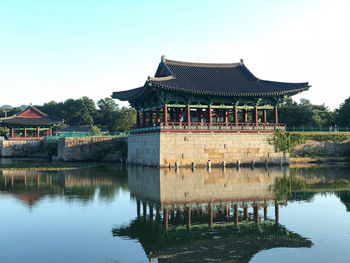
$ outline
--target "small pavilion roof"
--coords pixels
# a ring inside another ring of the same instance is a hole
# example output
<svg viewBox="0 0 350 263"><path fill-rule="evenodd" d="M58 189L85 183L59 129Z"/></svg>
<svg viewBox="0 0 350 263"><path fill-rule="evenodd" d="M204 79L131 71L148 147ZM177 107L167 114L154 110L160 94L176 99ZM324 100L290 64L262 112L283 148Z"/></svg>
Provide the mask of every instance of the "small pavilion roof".
<svg viewBox="0 0 350 263"><path fill-rule="evenodd" d="M48 115L44 113L39 110L34 106L30 105L25 109L18 113L12 116L5 118L0 118L0 122L6 124L22 126L43 126L52 125L59 122L58 120L51 119Z"/></svg>
<svg viewBox="0 0 350 263"><path fill-rule="evenodd" d="M143 94L148 87L155 87L158 89L175 91L187 93L220 96L243 96L247 97L252 96L275 96L294 95L302 91L306 90L310 87L308 82L294 83L281 82L262 80L253 75L244 64L243 61L236 63L221 64L211 63L195 63L167 60L163 56L156 72L155 77L149 77L144 86L134 89L113 93L112 97L121 100L130 100Z"/></svg>

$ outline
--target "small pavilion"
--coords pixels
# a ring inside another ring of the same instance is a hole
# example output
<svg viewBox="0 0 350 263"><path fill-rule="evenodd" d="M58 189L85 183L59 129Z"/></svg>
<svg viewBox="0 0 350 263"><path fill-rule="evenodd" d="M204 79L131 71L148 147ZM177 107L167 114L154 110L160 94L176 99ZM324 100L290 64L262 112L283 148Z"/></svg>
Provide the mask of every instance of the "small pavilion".
<svg viewBox="0 0 350 263"><path fill-rule="evenodd" d="M295 83L280 82L263 80L253 75L244 64L242 59L239 63L224 64L204 63L191 63L165 59L163 55L154 77L149 77L142 87L120 92L113 92L112 98L124 101L129 101L130 105L137 110L137 123L131 133L140 133L162 131L236 132L240 131L253 132L270 132L276 129L285 129L285 125L278 122L278 106L283 100L285 96L291 96L309 89L309 82Z"/></svg>
<svg viewBox="0 0 350 263"><path fill-rule="evenodd" d="M59 123L60 121L55 120L51 119L48 115L42 112L35 107L31 105L22 111L12 116L5 118L0 118L0 124L10 129L10 133L8 137L9 140L41 140L48 136L52 136L52 129L54 125Z"/></svg>

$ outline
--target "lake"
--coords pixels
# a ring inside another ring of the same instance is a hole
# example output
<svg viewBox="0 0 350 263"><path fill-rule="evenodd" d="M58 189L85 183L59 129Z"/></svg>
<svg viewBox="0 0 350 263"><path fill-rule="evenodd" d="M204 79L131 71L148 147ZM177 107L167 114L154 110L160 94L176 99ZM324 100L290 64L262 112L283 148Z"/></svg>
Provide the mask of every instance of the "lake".
<svg viewBox="0 0 350 263"><path fill-rule="evenodd" d="M0 262L8 263L17 262L95 262L107 263L128 262L348 262L350 256L350 168L346 165L314 168L258 168L194 169L162 169L106 165L102 167L88 167L55 171L42 171L34 169L0 169L0 203L1 213L0 236Z"/></svg>

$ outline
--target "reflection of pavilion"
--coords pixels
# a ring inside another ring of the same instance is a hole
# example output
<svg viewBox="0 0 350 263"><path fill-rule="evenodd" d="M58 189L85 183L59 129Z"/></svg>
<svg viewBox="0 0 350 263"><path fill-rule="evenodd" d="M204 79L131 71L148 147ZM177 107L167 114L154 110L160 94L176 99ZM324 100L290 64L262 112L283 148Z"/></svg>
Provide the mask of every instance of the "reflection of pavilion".
<svg viewBox="0 0 350 263"><path fill-rule="evenodd" d="M137 200L137 217L129 225L113 229L113 235L123 237L138 239L142 245L149 259L158 258L158 262L185 262L189 261L202 262L209 259L221 262L247 262L259 251L276 247L310 247L312 243L299 235L289 231L284 227L278 224L279 216L279 205L286 204L286 200L277 200L273 193L269 190L274 183L276 178L284 175L278 168L267 171L263 169L245 169L225 171L218 169L213 169L210 173L204 169L198 169L193 172L189 169L181 169L177 172L165 169L146 169L131 167L128 173L128 182L131 196ZM268 218L268 209L271 205L275 211L275 220ZM259 214L262 209L263 217ZM248 212L252 207L252 213Z"/></svg>
<svg viewBox="0 0 350 263"><path fill-rule="evenodd" d="M109 198L109 194L112 198L116 190L117 186L126 187L126 177L120 177L114 176L105 169L104 170L94 169L82 169L55 171L19 170L6 170L0 171L0 191L12 195L26 203L30 208L41 199L47 196L64 196L70 199L78 199L82 201L90 200L94 196L96 188L100 188L99 195L102 197Z"/></svg>

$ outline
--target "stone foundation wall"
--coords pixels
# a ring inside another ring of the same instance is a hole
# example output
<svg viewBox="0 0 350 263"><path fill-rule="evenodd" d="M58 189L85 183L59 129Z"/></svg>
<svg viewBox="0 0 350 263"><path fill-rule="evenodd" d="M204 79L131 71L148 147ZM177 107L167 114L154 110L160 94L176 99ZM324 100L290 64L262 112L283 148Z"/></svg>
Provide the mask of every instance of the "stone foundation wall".
<svg viewBox="0 0 350 263"><path fill-rule="evenodd" d="M0 153L1 157L26 157L31 156L32 152L41 148L44 142L40 141L34 141L26 140L20 141L14 140L16 141L11 141L3 140L5 141L0 141Z"/></svg>
<svg viewBox="0 0 350 263"><path fill-rule="evenodd" d="M109 145L120 139L115 137L68 137L59 139L58 146L58 159L65 161L81 161L96 160L96 149L100 147L105 145Z"/></svg>
<svg viewBox="0 0 350 263"><path fill-rule="evenodd" d="M289 164L289 155L282 152L275 152L274 146L269 144L268 141L273 135L264 133L206 133L160 132L162 133L140 134L133 134L128 137L128 161L137 164L163 167L174 166L176 161L182 166L191 166L192 162L199 166L205 166L209 160L213 166L220 166L224 160L229 165L233 165L238 161L243 165L249 164L253 161L257 164L264 164L267 159L270 164L280 164L281 159L285 164Z"/></svg>

